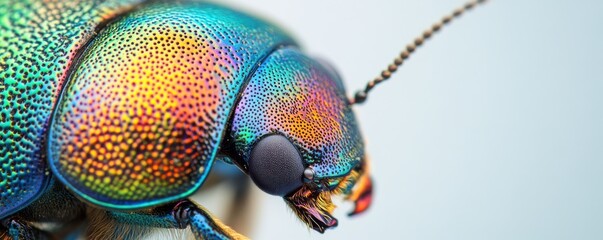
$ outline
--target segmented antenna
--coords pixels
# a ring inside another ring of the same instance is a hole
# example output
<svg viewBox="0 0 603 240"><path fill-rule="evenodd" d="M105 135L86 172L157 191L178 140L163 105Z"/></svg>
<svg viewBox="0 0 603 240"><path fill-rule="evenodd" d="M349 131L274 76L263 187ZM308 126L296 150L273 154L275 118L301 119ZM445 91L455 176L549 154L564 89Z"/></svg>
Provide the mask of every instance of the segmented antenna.
<svg viewBox="0 0 603 240"><path fill-rule="evenodd" d="M423 32L423 34L415 39L412 43L408 44L404 50L394 59L393 63L389 64L387 68L381 72L381 74L371 81L369 81L363 90L359 90L350 101L350 104L356 104L363 103L367 98L369 92L377 85L390 78L391 76L405 60L407 60L412 53L434 34L440 30L454 19L459 17L468 10L472 9L477 5L486 2L486 0L475 0L465 4L464 6L456 9L449 15L444 16L440 21L434 24L430 28Z"/></svg>

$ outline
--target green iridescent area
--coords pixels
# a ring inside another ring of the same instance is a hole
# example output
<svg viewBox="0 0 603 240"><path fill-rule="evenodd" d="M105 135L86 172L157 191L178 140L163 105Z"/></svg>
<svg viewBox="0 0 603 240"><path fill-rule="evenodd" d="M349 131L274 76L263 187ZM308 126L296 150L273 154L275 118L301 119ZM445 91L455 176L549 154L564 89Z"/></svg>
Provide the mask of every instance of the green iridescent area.
<svg viewBox="0 0 603 240"><path fill-rule="evenodd" d="M50 179L50 175L46 161L46 155L43 149L46 133L52 110L57 101L58 95L67 77L69 67L73 64L76 54L88 40L94 37L96 28L105 21L130 9L138 0L129 1L64 1L1 1L0 6L0 102L2 106L0 110L0 190L0 219L24 207L43 193Z"/></svg>

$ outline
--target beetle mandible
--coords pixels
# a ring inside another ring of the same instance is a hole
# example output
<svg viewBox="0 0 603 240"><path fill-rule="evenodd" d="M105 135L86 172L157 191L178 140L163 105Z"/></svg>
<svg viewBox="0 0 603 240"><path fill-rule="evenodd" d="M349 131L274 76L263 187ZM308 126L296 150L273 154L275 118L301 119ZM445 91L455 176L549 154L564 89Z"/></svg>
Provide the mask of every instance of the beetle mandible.
<svg viewBox="0 0 603 240"><path fill-rule="evenodd" d="M415 49L445 24L482 1L473 1L443 19L410 44L384 72L349 100L342 81L330 67L305 55L294 40L277 27L251 16L214 4L190 1L96 1L62 2L32 0L0 4L0 71L2 108L0 112L0 220L0 236L22 239L37 239L51 234L33 226L30 222L56 222L67 225L82 218L90 218L91 212L100 213L118 223L147 227L184 228L190 226L197 239L228 239L244 237L211 216L206 209L186 199L202 185L217 158L236 165L267 193L283 197L299 218L311 228L321 233L338 225L332 214L334 207L331 195L343 195L345 199L356 203L351 215L365 211L371 203L372 187L362 137L351 105L364 101L372 88L389 77ZM117 233L116 237L127 238L126 233Z"/></svg>

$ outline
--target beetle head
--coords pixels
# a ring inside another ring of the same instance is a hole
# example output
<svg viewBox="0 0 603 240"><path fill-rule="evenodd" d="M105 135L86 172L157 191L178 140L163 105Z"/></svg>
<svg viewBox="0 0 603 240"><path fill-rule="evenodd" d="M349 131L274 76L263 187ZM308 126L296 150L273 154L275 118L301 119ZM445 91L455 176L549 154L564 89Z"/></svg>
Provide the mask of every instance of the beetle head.
<svg viewBox="0 0 603 240"><path fill-rule="evenodd" d="M363 140L356 120L341 80L330 68L304 55L294 48L283 48L276 51L266 58L253 75L245 89L235 110L231 124L229 140L239 158L237 162L247 171L258 187L270 194L282 196L295 213L309 226L320 232L337 225L337 220L331 215L335 207L331 200L331 195L342 195L346 198L360 203L354 213L362 212L370 202L370 181L367 172Z"/></svg>

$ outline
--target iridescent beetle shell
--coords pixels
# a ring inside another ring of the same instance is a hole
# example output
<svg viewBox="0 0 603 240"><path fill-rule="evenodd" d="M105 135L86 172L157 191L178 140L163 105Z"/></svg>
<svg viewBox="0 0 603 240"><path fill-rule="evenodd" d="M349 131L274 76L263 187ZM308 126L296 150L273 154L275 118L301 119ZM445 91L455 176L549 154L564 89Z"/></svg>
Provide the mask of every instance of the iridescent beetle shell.
<svg viewBox="0 0 603 240"><path fill-rule="evenodd" d="M292 40L276 28L251 17L214 5L202 3L182 4L149 4L104 28L81 56L62 95L52 123L48 147L50 165L58 178L87 200L102 206L128 209L152 206L186 197L198 189L207 175L217 153L228 121L240 92L257 64L279 46L292 44Z"/></svg>
<svg viewBox="0 0 603 240"><path fill-rule="evenodd" d="M268 135L279 134L300 155L302 170L291 179L299 179L299 185L280 193L308 225L320 231L336 225L336 220L330 216L334 207L325 193L344 194L355 201L361 198L351 193L351 187L359 180L366 179L362 138L341 80L327 67L301 53L292 39L279 28L247 15L212 4L191 2L109 3L59 6L63 14L53 11L42 12L47 17L1 14L15 18L8 21L18 26L1 26L10 32L0 47L0 63L3 84L0 90L5 107L0 114L0 134L6 135L0 145L0 185L10 190L0 196L0 219L25 207L47 189L48 182L54 177L82 199L102 208L129 210L158 206L190 196L202 185L218 154L227 155L245 171L269 176L275 169L247 169L253 148ZM27 40L45 37L51 38L40 42ZM30 33L29 27L46 31ZM0 6L0 11L10 11L6 6ZM52 25L40 27L35 23ZM30 54L22 52L33 48Z"/></svg>

